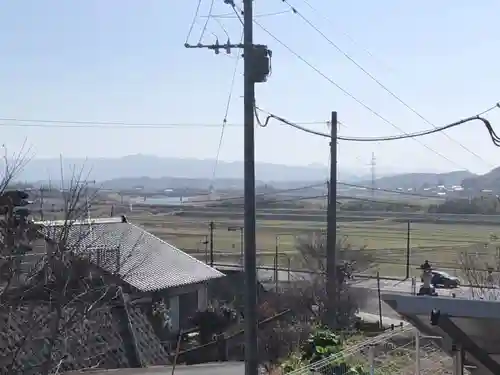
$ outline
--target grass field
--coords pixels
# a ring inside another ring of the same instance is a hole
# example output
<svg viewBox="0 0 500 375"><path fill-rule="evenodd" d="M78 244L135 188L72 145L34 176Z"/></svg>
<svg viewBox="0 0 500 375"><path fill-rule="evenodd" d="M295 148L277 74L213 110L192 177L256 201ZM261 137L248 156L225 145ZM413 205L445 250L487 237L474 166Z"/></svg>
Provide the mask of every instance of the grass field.
<svg viewBox="0 0 500 375"><path fill-rule="evenodd" d="M484 264L494 265L498 246L500 246L500 225L448 224L410 223L410 261L412 274L417 274L416 267L426 259L442 268L451 269L460 267L460 254L466 251L476 253ZM221 262L240 262L241 234L238 228L242 226L242 220L228 218L224 211L212 212L210 219L193 217L193 215L181 216L158 214L153 214L146 211L128 213L129 220L139 224L152 233L201 259L205 257L205 241L209 231L209 220L215 222L214 239L215 260ZM339 238L344 238L353 248L365 248L372 252L378 263L377 268L382 275L401 276L405 274L408 235L407 224L386 217L376 220L365 221L340 222L337 232ZM275 215L280 218L274 220L269 217L257 220L257 246L259 255L258 263L273 265L276 246L278 246L279 264L284 267L297 265L296 237L324 230L326 226L324 221L308 220L308 214L301 220L282 220L282 215ZM237 228L233 231L228 231L230 227Z"/></svg>

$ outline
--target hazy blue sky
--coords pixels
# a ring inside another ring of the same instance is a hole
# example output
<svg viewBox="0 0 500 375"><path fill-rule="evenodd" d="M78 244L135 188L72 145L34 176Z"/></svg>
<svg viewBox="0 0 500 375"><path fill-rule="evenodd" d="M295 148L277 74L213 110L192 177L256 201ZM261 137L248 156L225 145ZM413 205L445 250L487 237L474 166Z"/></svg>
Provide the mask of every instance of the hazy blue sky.
<svg viewBox="0 0 500 375"><path fill-rule="evenodd" d="M0 3L0 118L171 123L201 123L218 124L222 122L235 60L222 54L217 56L207 50L186 50L183 46L198 0L15 0ZM497 69L500 56L500 1L441 0L437 1L370 0L308 0L319 12L312 11L303 0L290 0L291 4L372 74L435 124L447 123L483 110L500 100L500 76ZM214 158L221 131L219 127L202 128L130 129L13 127L18 123L3 120L1 141L14 151L26 137L38 157L69 156L119 156L138 153L183 157ZM255 26L255 42L268 44L273 51L273 73L268 82L257 87L258 106L295 121L327 121L333 109L347 126L341 128L341 134L359 136L391 135L399 132L358 104ZM482 173L498 163L500 149L494 148L480 124L472 124L448 133L455 139L481 156L482 161L442 135L421 138L422 142L454 161L454 165L412 140L377 144L339 144L340 164L365 171L372 152L376 153L380 170L448 170L462 168ZM320 36L297 15L290 13L256 19L272 33L337 83L385 117L407 132L428 129L428 125L389 95ZM291 164L328 163L328 141L271 123L267 129L257 129L257 159L263 161ZM229 127L225 134L221 156L222 160L241 160L243 136L241 127ZM242 119L242 81L240 65L228 122L239 123ZM278 0L255 0L256 15L290 9ZM210 20L202 42L213 43L216 35L225 43L225 33L216 21ZM197 43L211 0L203 0L200 13L189 42ZM242 31L236 18L219 18L235 43ZM221 0L215 0L213 14L228 14L232 10ZM500 131L500 109L489 116ZM327 131L326 125L317 124L312 127Z"/></svg>

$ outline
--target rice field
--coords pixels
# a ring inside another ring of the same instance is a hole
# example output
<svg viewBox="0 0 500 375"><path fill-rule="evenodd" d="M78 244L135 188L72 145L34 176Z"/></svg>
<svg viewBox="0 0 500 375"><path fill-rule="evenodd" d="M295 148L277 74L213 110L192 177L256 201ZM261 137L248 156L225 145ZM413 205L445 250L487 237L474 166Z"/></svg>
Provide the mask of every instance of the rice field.
<svg viewBox="0 0 500 375"><path fill-rule="evenodd" d="M404 275L406 267L407 246L409 242L410 265L413 270L426 259L442 268L458 268L461 254L465 251L475 253L487 265L495 264L500 250L500 225L451 224L411 223L408 230L408 224L382 217L380 220L344 222L340 222L337 229L337 236L354 248L363 248L372 252L378 264L377 268L382 275ZM287 267L296 264L297 253L296 246L296 237L316 233L325 230L325 222L311 221L257 219L257 235L258 263L273 265L277 247L280 266ZM142 226L147 230L179 248L200 258L205 260L209 237L209 221L204 218L198 218L159 214L155 215L143 212L128 216L130 220ZM241 233L242 221L221 217L213 217L214 227L214 253L217 262L238 263L241 258Z"/></svg>

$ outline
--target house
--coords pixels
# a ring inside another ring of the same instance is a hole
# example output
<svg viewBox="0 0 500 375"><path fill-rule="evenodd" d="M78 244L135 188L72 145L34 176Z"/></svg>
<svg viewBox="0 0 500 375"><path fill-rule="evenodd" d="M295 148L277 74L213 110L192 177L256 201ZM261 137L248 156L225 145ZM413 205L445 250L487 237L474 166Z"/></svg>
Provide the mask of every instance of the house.
<svg viewBox="0 0 500 375"><path fill-rule="evenodd" d="M225 275L134 224L127 221L125 217L84 220L71 222L59 221L48 221L38 222L47 240L54 243L62 243L75 255L88 258L90 262L107 273L117 276L123 281L130 298L147 303L160 303L168 310L169 332L174 334L189 325L189 319L196 310L203 310L207 308L207 284L212 280L220 278Z"/></svg>
<svg viewBox="0 0 500 375"><path fill-rule="evenodd" d="M207 307L207 287L212 280L221 278L224 274L185 253L128 221L123 217L76 221L47 221L37 222L41 237L22 261L22 271L11 290L22 289L25 280L47 282L53 279L42 279L44 272L25 272L32 268L36 270L47 262L37 262L42 257L49 257L56 251L61 251L65 256L56 258L76 268L70 268L74 280L79 280L78 271L83 270L84 285L80 296L86 293L88 298L97 297L92 303L93 307L106 299L99 307L85 312L75 308L81 301L73 298L61 308L61 315L71 318L71 324L65 327L65 339L54 342L54 353L65 353L59 364L61 371L77 370L92 367L96 368L143 367L169 364L171 360L170 354L175 346L177 333L190 325L190 317ZM24 295L14 310L7 308L0 309L0 323L2 330L0 341L0 366L14 364L23 374L32 375L40 373L39 368L46 362L44 340L25 346L20 338L13 345L8 337L22 338L28 333L26 323L33 316L50 316L53 306L45 293L49 288L44 285L28 295ZM36 337L47 337L50 327L43 322L28 331ZM58 272L57 261L51 271ZM45 272L45 277L52 275Z"/></svg>

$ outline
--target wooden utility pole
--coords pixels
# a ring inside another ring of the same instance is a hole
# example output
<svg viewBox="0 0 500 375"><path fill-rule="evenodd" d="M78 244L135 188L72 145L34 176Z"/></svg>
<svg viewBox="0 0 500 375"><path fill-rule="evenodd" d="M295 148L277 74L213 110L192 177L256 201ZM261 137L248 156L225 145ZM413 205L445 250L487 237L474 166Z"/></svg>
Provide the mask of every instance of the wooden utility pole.
<svg viewBox="0 0 500 375"><path fill-rule="evenodd" d="M337 178L337 112L332 112L331 117L330 163L330 180L328 194L327 223L327 237L326 252L327 268L326 281L327 303L327 322L332 329L336 329L338 321L338 309L339 295L337 275L337 266L336 251L337 253L336 223L337 219L336 214Z"/></svg>

